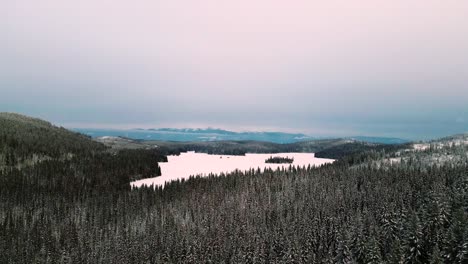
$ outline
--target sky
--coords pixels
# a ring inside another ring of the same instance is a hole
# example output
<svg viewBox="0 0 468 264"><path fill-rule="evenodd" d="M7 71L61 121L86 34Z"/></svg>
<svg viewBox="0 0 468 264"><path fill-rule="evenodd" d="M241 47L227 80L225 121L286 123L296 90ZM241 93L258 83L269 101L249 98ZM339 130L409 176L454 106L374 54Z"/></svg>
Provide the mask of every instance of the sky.
<svg viewBox="0 0 468 264"><path fill-rule="evenodd" d="M0 1L0 111L17 112L42 118L66 127L148 128L167 127L216 127L233 130L301 132L315 136L346 136L365 135L399 137L410 139L426 139L468 131L468 1L460 0L342 0L136 0L130 1L76 0Z"/></svg>

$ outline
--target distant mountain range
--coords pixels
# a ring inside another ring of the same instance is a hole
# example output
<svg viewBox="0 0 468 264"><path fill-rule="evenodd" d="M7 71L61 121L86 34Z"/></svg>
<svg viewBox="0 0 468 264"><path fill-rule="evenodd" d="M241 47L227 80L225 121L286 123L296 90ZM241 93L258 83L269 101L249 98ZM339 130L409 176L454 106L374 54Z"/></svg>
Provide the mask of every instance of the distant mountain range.
<svg viewBox="0 0 468 264"><path fill-rule="evenodd" d="M324 137L319 138L299 133L271 132L235 132L221 129L211 128L204 129L198 128L168 128L146 129L137 128L128 130L108 129L88 129L78 128L73 130L90 136L94 138L106 136L119 137L124 137L132 139L145 140L174 141L188 141L192 142L197 141L240 141L244 140L263 141L277 143L293 143L303 141L307 141L319 139L327 139ZM401 144L409 142L408 140L396 138L358 136L353 137L345 137L343 138L372 143L393 144Z"/></svg>

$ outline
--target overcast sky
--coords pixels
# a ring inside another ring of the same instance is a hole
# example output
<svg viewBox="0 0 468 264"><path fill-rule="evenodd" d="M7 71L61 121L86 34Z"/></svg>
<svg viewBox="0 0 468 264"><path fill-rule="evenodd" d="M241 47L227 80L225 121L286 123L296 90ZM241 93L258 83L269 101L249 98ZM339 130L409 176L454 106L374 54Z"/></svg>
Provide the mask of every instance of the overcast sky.
<svg viewBox="0 0 468 264"><path fill-rule="evenodd" d="M0 2L0 111L18 112L43 118L67 127L218 127L236 130L272 130L304 132L316 136L369 135L402 137L411 139L436 137L468 131L468 1L456 0L384 0L315 0L143 0L126 1L74 0L16 0Z"/></svg>

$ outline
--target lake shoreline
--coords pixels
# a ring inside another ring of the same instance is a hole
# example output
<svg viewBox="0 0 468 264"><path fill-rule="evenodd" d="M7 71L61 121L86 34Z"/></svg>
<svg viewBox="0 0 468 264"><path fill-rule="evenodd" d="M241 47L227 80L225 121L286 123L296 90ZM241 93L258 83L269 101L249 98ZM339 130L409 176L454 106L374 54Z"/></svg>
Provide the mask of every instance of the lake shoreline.
<svg viewBox="0 0 468 264"><path fill-rule="evenodd" d="M334 159L316 158L314 153L247 153L243 156L231 155L215 155L203 153L195 153L193 150L188 152L184 152L179 155L172 155L168 156L168 162L159 163L161 170L161 176L134 181L130 183L132 187L151 186L155 187L160 186L164 187L164 183L180 179L188 179L192 176L197 176L206 177L211 174L218 175L222 173L226 174L236 170L245 171L252 169L259 169L263 172L266 168L275 170L281 168L287 168L290 166L319 166L334 162ZM286 164L264 163L271 155L294 158L294 162Z"/></svg>

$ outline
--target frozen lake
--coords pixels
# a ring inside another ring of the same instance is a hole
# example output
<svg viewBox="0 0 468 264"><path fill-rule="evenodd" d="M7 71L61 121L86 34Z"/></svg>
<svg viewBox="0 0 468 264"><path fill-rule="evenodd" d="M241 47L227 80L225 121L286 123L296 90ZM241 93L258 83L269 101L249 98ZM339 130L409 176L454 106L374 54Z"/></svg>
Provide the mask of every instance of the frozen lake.
<svg viewBox="0 0 468 264"><path fill-rule="evenodd" d="M178 179L187 179L191 176L200 175L206 176L211 173L215 174L232 172L237 169L243 171L253 168L255 169L259 168L263 171L266 168L276 169L283 166L287 167L291 164L277 164L265 163L265 160L270 157L284 157L295 158L291 165L298 166L306 166L311 165L319 166L323 164L330 163L335 160L329 159L315 158L315 153L282 153L260 154L251 154L249 153L244 156L220 155L211 155L203 153L188 152L182 153L178 156L168 156L168 162L159 163L161 170L161 176L154 178L150 178L131 182L132 187L138 187L144 185L164 186L165 182L169 182Z"/></svg>

